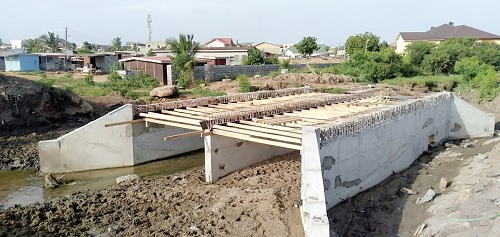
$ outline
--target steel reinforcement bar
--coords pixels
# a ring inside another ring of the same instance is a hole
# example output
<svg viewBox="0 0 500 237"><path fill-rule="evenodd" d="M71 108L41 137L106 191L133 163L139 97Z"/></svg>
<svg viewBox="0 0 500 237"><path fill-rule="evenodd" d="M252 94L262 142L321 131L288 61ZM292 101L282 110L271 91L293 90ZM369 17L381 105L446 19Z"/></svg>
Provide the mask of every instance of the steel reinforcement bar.
<svg viewBox="0 0 500 237"><path fill-rule="evenodd" d="M379 91L377 88L372 90L367 90L345 95L339 95L327 94L315 96L314 98L307 98L277 103L256 108L252 108L236 111L222 112L210 115L209 119L203 122L204 129L211 129L214 125L223 124L230 122L236 122L242 120L246 120L278 114L282 114L288 112L296 111L328 105L362 99L373 96L375 92Z"/></svg>
<svg viewBox="0 0 500 237"><path fill-rule="evenodd" d="M321 140L320 145L321 147L339 137L345 136L349 136L360 133L368 129L382 125L389 121L398 119L411 113L418 110L428 108L451 100L451 93L447 92L441 92L418 99L401 103L397 105L377 110L372 112L338 120L333 123L318 126L320 129L320 138Z"/></svg>
<svg viewBox="0 0 500 237"><path fill-rule="evenodd" d="M189 107L205 106L210 105L224 103L241 102L285 96L308 93L312 92L312 88L308 86L304 87L298 88L292 88L269 91L262 91L246 93L242 93L231 95L212 97L208 97L168 102L144 105L133 105L134 117L140 113L155 111L184 108Z"/></svg>

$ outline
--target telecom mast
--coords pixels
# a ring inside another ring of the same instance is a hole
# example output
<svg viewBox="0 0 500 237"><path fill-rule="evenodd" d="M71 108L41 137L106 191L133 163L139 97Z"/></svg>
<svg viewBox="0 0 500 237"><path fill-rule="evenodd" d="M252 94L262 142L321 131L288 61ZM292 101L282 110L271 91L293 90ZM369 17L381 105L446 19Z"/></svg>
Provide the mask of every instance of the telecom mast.
<svg viewBox="0 0 500 237"><path fill-rule="evenodd" d="M151 27L152 19L151 14L148 13L147 18L148 26L149 38L149 42L153 41L152 40L152 25Z"/></svg>

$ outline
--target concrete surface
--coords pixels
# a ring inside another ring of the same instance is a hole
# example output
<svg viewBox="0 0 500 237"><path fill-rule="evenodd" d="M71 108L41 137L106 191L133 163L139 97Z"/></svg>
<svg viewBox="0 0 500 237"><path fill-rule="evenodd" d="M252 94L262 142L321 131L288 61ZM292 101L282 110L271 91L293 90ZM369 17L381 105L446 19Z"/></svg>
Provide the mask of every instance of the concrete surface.
<svg viewBox="0 0 500 237"><path fill-rule="evenodd" d="M125 105L100 118L57 139L39 142L40 170L44 173L58 173L88 170L131 166L203 148L203 142L201 137L188 137L164 143L163 138L167 136L187 132L185 129L151 125L153 127L146 127L144 123L127 124L109 127L105 127L106 124L124 121L133 119L132 105Z"/></svg>
<svg viewBox="0 0 500 237"><path fill-rule="evenodd" d="M294 150L241 140L233 138L216 135L212 135L204 137L205 149L205 169L206 181L212 183L216 182L219 178L224 176L232 172L249 166L255 163L266 160L275 156L292 152Z"/></svg>

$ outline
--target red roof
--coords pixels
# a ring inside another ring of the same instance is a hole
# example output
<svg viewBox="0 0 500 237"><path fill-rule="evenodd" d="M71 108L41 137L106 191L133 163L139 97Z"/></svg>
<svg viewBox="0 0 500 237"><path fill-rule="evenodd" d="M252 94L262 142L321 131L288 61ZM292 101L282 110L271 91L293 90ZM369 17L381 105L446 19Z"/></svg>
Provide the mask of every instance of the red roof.
<svg viewBox="0 0 500 237"><path fill-rule="evenodd" d="M120 58L119 62L138 61L149 62L165 64L170 64L172 60L170 57L163 57L155 56L151 56L149 57L132 57L121 59ZM207 60L203 59L194 59L197 60L195 61L200 63L207 62Z"/></svg>
<svg viewBox="0 0 500 237"><path fill-rule="evenodd" d="M400 32L401 37L405 40L442 40L450 38L466 38L489 39L500 39L500 36L464 25L457 26L453 26L448 24L444 24L438 27L434 27L430 30L425 32Z"/></svg>
<svg viewBox="0 0 500 237"><path fill-rule="evenodd" d="M234 44L232 38L213 38L213 39L206 43L205 45L209 44L215 41L219 41L223 43L225 45L233 46Z"/></svg>

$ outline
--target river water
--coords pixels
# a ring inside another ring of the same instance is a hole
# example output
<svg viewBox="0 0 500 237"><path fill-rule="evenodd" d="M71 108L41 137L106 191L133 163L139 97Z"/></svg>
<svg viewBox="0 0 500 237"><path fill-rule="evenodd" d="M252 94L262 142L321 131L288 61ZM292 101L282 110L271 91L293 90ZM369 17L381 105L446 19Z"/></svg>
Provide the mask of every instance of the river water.
<svg viewBox="0 0 500 237"><path fill-rule="evenodd" d="M204 162L204 151L195 151L166 159L132 167L128 167L98 170L69 173L65 173L62 179L70 183L54 189L44 188L44 177L28 170L12 171L0 171L0 209L5 209L17 205L27 205L32 203L41 202L53 197L64 196L71 193L79 191L102 189L116 184L116 178L122 176L130 174L135 174L142 178L163 176L185 171L194 168L203 166ZM56 175L57 178L63 175Z"/></svg>

